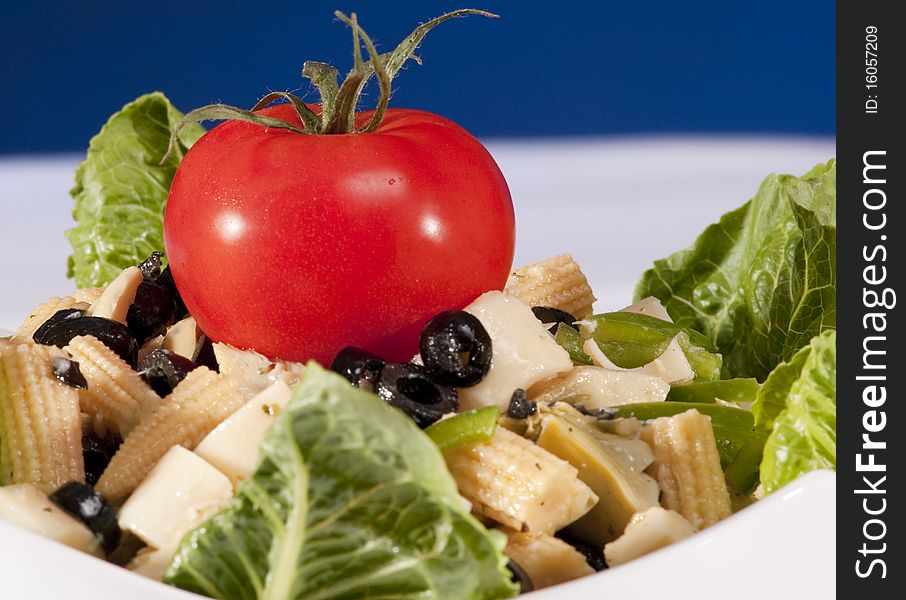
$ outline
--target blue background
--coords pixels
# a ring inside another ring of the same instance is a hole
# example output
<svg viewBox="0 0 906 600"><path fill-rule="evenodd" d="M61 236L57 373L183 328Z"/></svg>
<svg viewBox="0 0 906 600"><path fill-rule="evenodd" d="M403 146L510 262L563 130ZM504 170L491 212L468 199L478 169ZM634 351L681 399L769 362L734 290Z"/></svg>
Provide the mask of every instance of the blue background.
<svg viewBox="0 0 906 600"><path fill-rule="evenodd" d="M397 79L391 106L427 109L451 118L482 137L694 132L835 134L835 7L833 2L525 2L487 1L474 4L503 15L499 21L475 17L444 23L428 35L419 52L425 65L410 63ZM174 0L111 2L87 1L19 3L5 11L0 30L0 153L81 151L110 114L139 94L160 89L183 111L217 100L247 107L269 90L295 90L315 99L299 72L305 59L327 60L345 72L351 65L351 37L346 26L333 18L333 10L357 11L360 22L384 52L393 48L416 24L448 10L464 6L464 2L383 2L346 0L245 3ZM365 105L373 104L377 92L372 88Z"/></svg>

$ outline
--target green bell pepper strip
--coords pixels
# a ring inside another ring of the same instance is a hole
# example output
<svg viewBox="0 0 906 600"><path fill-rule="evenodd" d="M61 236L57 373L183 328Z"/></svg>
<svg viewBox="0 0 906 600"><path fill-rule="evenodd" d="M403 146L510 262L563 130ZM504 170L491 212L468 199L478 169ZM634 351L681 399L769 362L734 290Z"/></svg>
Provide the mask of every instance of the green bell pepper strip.
<svg viewBox="0 0 906 600"><path fill-rule="evenodd" d="M752 378L737 378L725 380L697 382L672 386L669 396L672 401L692 403L702 403L713 404L717 398L728 402L741 403L754 401L760 387L756 379Z"/></svg>
<svg viewBox="0 0 906 600"><path fill-rule="evenodd" d="M500 409L496 406L489 406L471 410L436 422L428 427L424 431L434 442L440 451L444 452L459 445L489 440L494 434L500 413Z"/></svg>

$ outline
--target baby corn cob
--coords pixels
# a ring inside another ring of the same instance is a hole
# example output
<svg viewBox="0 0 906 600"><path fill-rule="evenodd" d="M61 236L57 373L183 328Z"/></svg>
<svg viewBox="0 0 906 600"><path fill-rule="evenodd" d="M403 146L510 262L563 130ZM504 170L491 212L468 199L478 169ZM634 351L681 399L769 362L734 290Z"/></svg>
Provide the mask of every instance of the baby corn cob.
<svg viewBox="0 0 906 600"><path fill-rule="evenodd" d="M88 303L90 305L97 301L103 293L105 289L104 287L94 287L92 288L81 288L74 291L71 295L76 301Z"/></svg>
<svg viewBox="0 0 906 600"><path fill-rule="evenodd" d="M524 266L512 272L507 281L504 291L514 296L529 306L546 306L563 310L580 319L591 315L595 298L585 276L571 255L565 254Z"/></svg>
<svg viewBox="0 0 906 600"><path fill-rule="evenodd" d="M114 501L124 497L134 489L172 446L181 445L191 450L212 430L241 406L244 401L238 390L235 380L216 373L205 367L198 367L189 373L174 391L148 412L138 425L127 436L98 482L96 489L108 499Z"/></svg>
<svg viewBox="0 0 906 600"><path fill-rule="evenodd" d="M709 417L693 409L674 416L655 419L642 428L640 438L651 446L656 458L648 470L658 482L662 493L661 501L662 505L681 514L698 530L713 524L731 514L730 498L721 467L715 438Z"/></svg>
<svg viewBox="0 0 906 600"><path fill-rule="evenodd" d="M594 570L589 565L584 556L569 544L555 537L545 534L534 535L518 532L507 531L508 544L503 552L512 560L528 575L534 589L537 590L592 574Z"/></svg>
<svg viewBox="0 0 906 600"><path fill-rule="evenodd" d="M588 486L578 479L576 468L524 438L498 426L490 441L455 447L445 453L447 465L457 484L460 494L472 503L475 512L518 531L551 534L586 514L599 499Z"/></svg>
<svg viewBox="0 0 906 600"><path fill-rule="evenodd" d="M90 305L71 296L53 297L30 312L27 318L20 326L15 333L16 338L31 339L37 329L57 312L61 310L77 308L87 310Z"/></svg>
<svg viewBox="0 0 906 600"><path fill-rule="evenodd" d="M79 365L82 373L88 383L88 388L79 392L81 411L85 413L96 423L109 423L114 427L121 437L125 438L147 412L161 401L158 396L136 371L132 370L118 355L93 336L78 336L72 340L65 349Z"/></svg>
<svg viewBox="0 0 906 600"><path fill-rule="evenodd" d="M64 355L58 348L23 343L4 347L0 352L0 481L7 484L28 482L48 494L70 480L84 481L84 465L81 440L82 433L77 390L56 379L52 371L52 359Z"/></svg>

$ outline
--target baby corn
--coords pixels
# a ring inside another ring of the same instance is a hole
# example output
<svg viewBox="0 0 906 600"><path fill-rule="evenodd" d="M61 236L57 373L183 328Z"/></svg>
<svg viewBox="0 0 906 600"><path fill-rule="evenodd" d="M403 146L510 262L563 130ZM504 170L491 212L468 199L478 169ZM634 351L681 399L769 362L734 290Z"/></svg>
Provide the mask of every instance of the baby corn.
<svg viewBox="0 0 906 600"><path fill-rule="evenodd" d="M460 494L473 504L473 511L518 531L551 534L586 514L599 499L587 485L578 479L576 468L524 438L499 426L490 441L455 447L445 453L447 465L457 484Z"/></svg>
<svg viewBox="0 0 906 600"><path fill-rule="evenodd" d="M147 412L161 401L158 396L136 371L132 370L130 366L104 344L92 336L80 336L73 339L65 349L79 365L81 372L88 382L88 388L79 392L81 410L89 416L94 423L111 423L121 437L125 438Z"/></svg>
<svg viewBox="0 0 906 600"><path fill-rule="evenodd" d="M654 463L647 469L658 482L662 493L661 504L685 517L698 530L713 524L731 514L730 498L721 467L715 438L709 417L693 409L674 416L658 418L645 425L640 434L640 438L651 446L655 456Z"/></svg>
<svg viewBox="0 0 906 600"><path fill-rule="evenodd" d="M595 298L585 276L571 255L563 254L539 262L524 266L512 272L507 281L504 291L514 296L529 306L544 306L556 308L567 312L580 319L591 315Z"/></svg>
<svg viewBox="0 0 906 600"><path fill-rule="evenodd" d="M170 448L175 445L181 445L191 450L212 430L241 406L244 401L234 380L214 372L205 367L198 367L189 373L173 392L151 409L125 439L98 482L96 489L108 499L114 501L131 493Z"/></svg>
<svg viewBox="0 0 906 600"><path fill-rule="evenodd" d="M82 433L77 390L54 378L51 360L64 354L57 348L25 343L0 347L0 484L29 483L48 494L70 480L84 481L84 466L81 441Z"/></svg>
<svg viewBox="0 0 906 600"><path fill-rule="evenodd" d="M37 329L49 319L58 311L68 309L79 309L86 310L90 307L87 302L79 300L71 296L53 297L46 302L40 305L31 311L29 315L16 331L15 337L25 339L31 339Z"/></svg>

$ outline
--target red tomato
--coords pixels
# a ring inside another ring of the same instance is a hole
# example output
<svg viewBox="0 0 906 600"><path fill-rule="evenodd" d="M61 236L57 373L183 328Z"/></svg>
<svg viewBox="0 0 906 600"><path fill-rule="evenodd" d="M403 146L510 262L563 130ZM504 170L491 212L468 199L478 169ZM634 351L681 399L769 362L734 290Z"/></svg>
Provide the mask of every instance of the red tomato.
<svg viewBox="0 0 906 600"><path fill-rule="evenodd" d="M347 345L359 346L394 361L408 360L416 353L420 327L436 313L465 306L484 291L502 288L511 268L514 246L514 214L508 187L498 167L484 147L461 127L440 116L416 110L389 109L378 131L360 134L307 135L235 121L222 123L200 139L185 156L172 183L164 223L164 241L171 270L183 300L203 331L213 340L256 350L268 356L296 360L314 359L327 365L338 350ZM300 125L299 119L291 105L276 105L259 112ZM371 115L363 111L356 117L363 125Z"/></svg>

